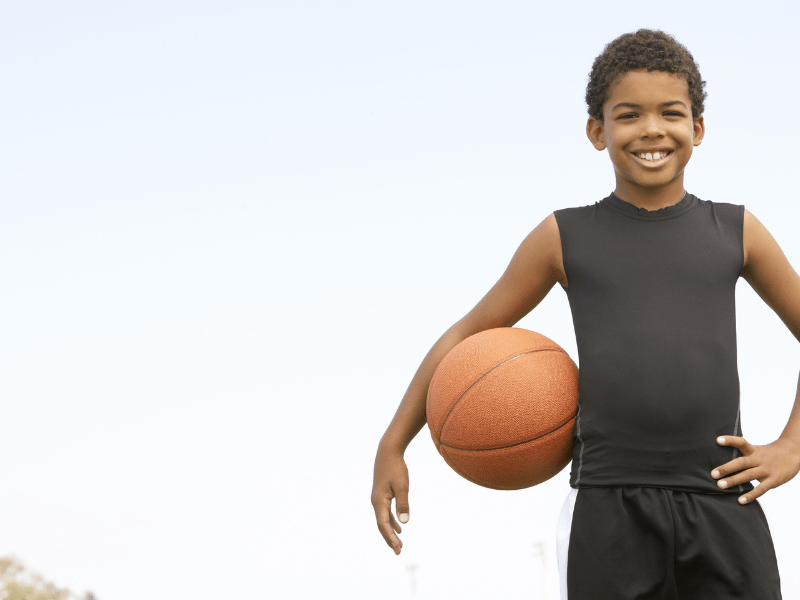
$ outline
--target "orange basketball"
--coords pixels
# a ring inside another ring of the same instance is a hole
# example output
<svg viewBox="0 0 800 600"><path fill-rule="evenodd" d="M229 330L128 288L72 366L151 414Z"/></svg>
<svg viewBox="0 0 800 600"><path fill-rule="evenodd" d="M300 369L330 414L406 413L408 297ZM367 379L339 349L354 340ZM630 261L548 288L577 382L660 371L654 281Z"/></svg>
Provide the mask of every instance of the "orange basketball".
<svg viewBox="0 0 800 600"><path fill-rule="evenodd" d="M453 469L468 480L488 488L507 490L530 487L551 478L568 464L572 455L572 438L577 412L578 388L578 368L562 348L545 336L521 328L497 328L475 334L457 345L442 359L433 376L427 396L427 422L438 451Z"/></svg>

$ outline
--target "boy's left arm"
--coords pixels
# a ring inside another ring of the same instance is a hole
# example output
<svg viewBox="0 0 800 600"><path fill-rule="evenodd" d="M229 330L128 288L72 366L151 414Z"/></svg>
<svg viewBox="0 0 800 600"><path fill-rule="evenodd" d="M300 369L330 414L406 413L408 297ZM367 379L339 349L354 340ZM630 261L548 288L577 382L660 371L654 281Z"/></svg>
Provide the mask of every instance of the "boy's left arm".
<svg viewBox="0 0 800 600"><path fill-rule="evenodd" d="M773 443L762 446L752 445L742 437L727 435L717 438L717 443L738 448L743 455L713 470L711 475L722 489L757 479L761 484L739 498L740 503L745 504L752 501L766 492L787 482L800 472L800 379L795 401L787 424L779 438ZM743 230L744 264L742 275L757 293L776 313L796 338L800 341L800 277L794 270L779 246L767 230L749 211L745 210Z"/></svg>

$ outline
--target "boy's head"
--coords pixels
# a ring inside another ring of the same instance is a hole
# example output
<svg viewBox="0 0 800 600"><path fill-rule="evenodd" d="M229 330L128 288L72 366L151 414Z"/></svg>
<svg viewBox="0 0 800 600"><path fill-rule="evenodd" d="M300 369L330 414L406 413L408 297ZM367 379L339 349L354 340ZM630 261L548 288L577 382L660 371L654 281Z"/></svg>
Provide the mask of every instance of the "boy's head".
<svg viewBox="0 0 800 600"><path fill-rule="evenodd" d="M586 95L590 116L586 128L587 136L597 151L607 150L615 170L616 184L615 194L624 200L657 206L676 202L686 193L683 184L684 170L692 155L693 147L700 145L705 131L703 112L704 84L691 54L671 36L658 31L640 30L636 33L623 35L607 45L603 52L594 62Z"/></svg>
<svg viewBox="0 0 800 600"><path fill-rule="evenodd" d="M661 71L684 77L687 81L693 120L702 117L706 93L704 89L705 83L701 78L698 67L691 54L687 49L671 36L661 31L641 29L633 33L624 34L608 44L594 62L590 74L585 97L590 117L603 122L603 108L612 87L623 75L631 71Z"/></svg>

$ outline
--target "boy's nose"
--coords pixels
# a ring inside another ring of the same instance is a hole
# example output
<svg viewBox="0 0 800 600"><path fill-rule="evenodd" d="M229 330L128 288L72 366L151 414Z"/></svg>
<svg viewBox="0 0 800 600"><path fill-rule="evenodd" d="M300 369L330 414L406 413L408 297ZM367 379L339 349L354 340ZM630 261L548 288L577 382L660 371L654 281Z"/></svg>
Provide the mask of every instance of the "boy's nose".
<svg viewBox="0 0 800 600"><path fill-rule="evenodd" d="M664 134L663 122L657 116L647 116L642 119L642 137L652 138L660 136Z"/></svg>

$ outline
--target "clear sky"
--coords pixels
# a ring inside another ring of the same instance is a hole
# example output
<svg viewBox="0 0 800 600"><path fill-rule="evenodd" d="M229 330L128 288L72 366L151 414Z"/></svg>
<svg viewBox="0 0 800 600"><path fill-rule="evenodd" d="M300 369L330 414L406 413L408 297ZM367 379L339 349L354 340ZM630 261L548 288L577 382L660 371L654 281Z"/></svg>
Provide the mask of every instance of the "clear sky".
<svg viewBox="0 0 800 600"><path fill-rule="evenodd" d="M614 189L610 162L586 141L583 95L590 64L607 41L640 27L662 28L690 47L707 82L706 137L687 168L686 189L704 199L743 204L768 227L796 268L800 263L794 131L799 85L795 66L800 53L795 2L555 3L508 1L315 2L310 1L0 1L0 388L4 418L0 443L0 555L12 553L56 583L109 600L146 598L419 598L556 598L555 525L569 483L567 470L542 486L512 493L486 490L459 478L439 457L425 429L406 452L411 478L411 517L397 558L378 535L369 499L375 448L421 359L439 336L474 305L498 278L525 234L555 209L594 203ZM743 280L736 289L744 434L752 443L767 443L779 436L792 406L800 361L797 341ZM796 511L800 482L793 481L762 500L774 535L786 599L800 597ZM519 326L542 332L578 359L566 295L556 288Z"/></svg>

